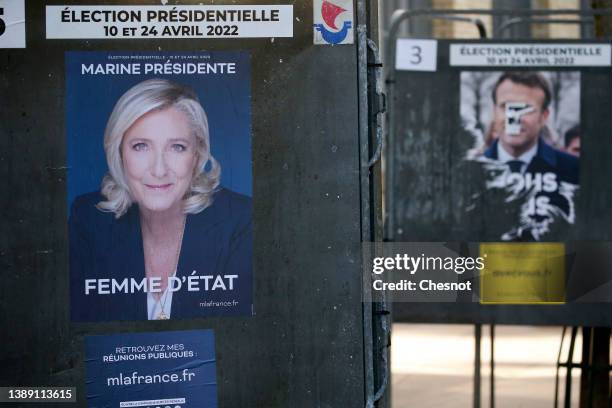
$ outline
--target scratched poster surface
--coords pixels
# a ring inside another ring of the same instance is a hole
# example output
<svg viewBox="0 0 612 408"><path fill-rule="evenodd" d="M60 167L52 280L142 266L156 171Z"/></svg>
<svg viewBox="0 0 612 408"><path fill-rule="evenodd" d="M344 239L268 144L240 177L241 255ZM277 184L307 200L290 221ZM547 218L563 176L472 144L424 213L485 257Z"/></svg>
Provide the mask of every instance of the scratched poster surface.
<svg viewBox="0 0 612 408"><path fill-rule="evenodd" d="M389 213L390 237L397 241L431 241L456 240L473 242L562 242L610 239L610 229L596 219L610 216L602 197L611 193L602 177L609 172L610 145L608 140L610 97L606 92L610 79L611 50L609 43L550 42L498 43L488 41L456 42L438 40L436 71L395 70L389 143L393 156L389 161ZM421 43L408 48L411 53L427 51Z"/></svg>
<svg viewBox="0 0 612 408"><path fill-rule="evenodd" d="M314 38L314 44L321 45L354 44L354 17L353 0L313 0L313 18L314 24L313 28Z"/></svg>
<svg viewBox="0 0 612 408"><path fill-rule="evenodd" d="M553 236L563 236L576 222L575 198L579 188L579 163L581 136L580 99L580 71L470 71L461 73L460 115L463 129L473 137L472 147L466 153L466 158L480 163L484 172L484 181L482 191L476 191L466 203L465 208L469 213L480 214L483 206L493 206L507 223L499 226L498 239L504 241L541 241Z"/></svg>

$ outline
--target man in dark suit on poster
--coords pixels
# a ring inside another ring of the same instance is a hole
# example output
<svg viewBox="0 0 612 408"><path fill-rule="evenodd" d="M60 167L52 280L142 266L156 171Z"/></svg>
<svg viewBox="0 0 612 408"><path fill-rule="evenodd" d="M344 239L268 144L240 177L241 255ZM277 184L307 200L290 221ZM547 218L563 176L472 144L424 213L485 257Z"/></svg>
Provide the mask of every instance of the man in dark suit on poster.
<svg viewBox="0 0 612 408"><path fill-rule="evenodd" d="M575 219L573 196L579 182L579 167L577 158L552 147L544 140L547 129L551 91L547 80L539 73L526 71L502 73L493 89L492 96L494 105L492 129L493 141L484 153L484 157L505 164L503 187L511 193L509 200L526 199L521 207L519 224L511 231L505 232L501 239L525 241L539 240L550 231L555 220L561 218L568 224L573 224Z"/></svg>

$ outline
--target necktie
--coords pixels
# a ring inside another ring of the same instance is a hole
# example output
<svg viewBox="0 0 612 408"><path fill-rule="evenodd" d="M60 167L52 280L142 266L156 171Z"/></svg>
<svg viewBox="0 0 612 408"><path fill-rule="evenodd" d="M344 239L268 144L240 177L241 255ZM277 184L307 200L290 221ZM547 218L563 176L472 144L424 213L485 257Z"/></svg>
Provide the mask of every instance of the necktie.
<svg viewBox="0 0 612 408"><path fill-rule="evenodd" d="M507 164L509 168L512 173L520 173L522 169L523 163L522 161L518 160L511 160L507 162Z"/></svg>

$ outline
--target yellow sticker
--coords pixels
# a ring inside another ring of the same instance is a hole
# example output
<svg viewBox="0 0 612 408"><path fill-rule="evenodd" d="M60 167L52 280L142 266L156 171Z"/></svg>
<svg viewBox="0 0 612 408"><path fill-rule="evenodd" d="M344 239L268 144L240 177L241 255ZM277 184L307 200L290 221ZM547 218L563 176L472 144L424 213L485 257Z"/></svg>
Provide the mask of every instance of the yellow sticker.
<svg viewBox="0 0 612 408"><path fill-rule="evenodd" d="M481 304L536 304L540 303L555 304L565 304L565 245L561 243L482 243L480 247L480 256L485 258L485 268L481 271L480 288Z"/></svg>

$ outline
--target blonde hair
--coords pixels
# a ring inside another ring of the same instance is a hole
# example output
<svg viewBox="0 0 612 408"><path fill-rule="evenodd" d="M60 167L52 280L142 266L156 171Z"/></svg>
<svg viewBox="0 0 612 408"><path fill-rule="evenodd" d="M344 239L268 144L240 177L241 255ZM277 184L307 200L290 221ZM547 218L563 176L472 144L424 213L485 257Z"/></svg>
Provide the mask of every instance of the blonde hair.
<svg viewBox="0 0 612 408"><path fill-rule="evenodd" d="M220 182L221 169L219 164L210 153L209 133L207 116L199 101L195 92L190 88L165 79L151 79L139 83L125 92L117 102L108 120L104 136L104 147L109 171L104 177L101 184L101 194L107 199L97 204L97 208L102 211L115 213L115 217L120 218L129 208L133 202L124 174L121 147L125 133L141 117L150 112L173 108L185 114L195 137L197 159L190 188L183 199L183 212L188 213L199 213L212 204L212 197Z"/></svg>

